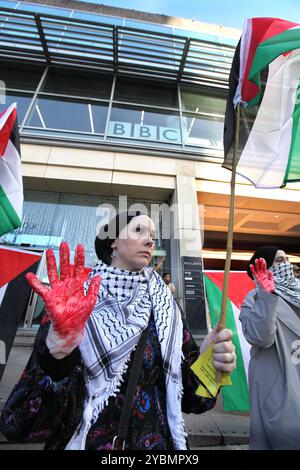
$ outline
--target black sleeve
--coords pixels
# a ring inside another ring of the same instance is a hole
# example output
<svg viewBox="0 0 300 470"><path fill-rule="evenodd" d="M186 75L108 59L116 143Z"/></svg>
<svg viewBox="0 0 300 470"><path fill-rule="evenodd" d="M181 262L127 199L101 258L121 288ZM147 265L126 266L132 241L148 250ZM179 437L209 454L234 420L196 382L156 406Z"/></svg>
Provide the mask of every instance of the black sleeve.
<svg viewBox="0 0 300 470"><path fill-rule="evenodd" d="M43 352L38 353L40 364L46 375L50 376L53 381L60 381L69 376L76 365L80 365L81 361L81 356L80 352L79 347L75 348L69 355L62 359L57 359L53 357L49 351L48 347L46 346Z"/></svg>
<svg viewBox="0 0 300 470"><path fill-rule="evenodd" d="M183 398L182 396L182 411L185 413L192 413L201 414L213 408L216 403L216 399L197 396L195 392L200 384L199 380L191 369L191 365L196 361L200 354L199 348L196 343L190 331L185 319L183 317L183 345L182 349L184 357L182 368Z"/></svg>
<svg viewBox="0 0 300 470"><path fill-rule="evenodd" d="M46 339L50 324L43 324L39 329L31 356L18 382L14 387L8 399L3 408L0 418L0 430L8 440L27 442L43 442L47 441L47 445L54 442L67 443L73 434L82 417L82 413L85 396L85 386L83 374L83 367L80 362L79 351L75 351L62 362L53 358L47 350Z"/></svg>

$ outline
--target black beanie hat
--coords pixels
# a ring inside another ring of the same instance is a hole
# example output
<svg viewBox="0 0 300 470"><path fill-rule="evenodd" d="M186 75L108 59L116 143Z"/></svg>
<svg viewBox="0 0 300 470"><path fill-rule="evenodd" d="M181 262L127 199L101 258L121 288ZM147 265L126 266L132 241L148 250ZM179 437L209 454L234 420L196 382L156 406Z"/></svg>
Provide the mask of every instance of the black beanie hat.
<svg viewBox="0 0 300 470"><path fill-rule="evenodd" d="M103 225L100 229L99 233L95 240L95 249L98 259L103 261L105 264L110 265L112 260L111 256L113 250L111 246L114 241L119 235L123 228L127 226L133 218L142 215L148 215L140 211L130 211L128 212L123 212L118 214L107 224Z"/></svg>
<svg viewBox="0 0 300 470"><path fill-rule="evenodd" d="M270 268L273 264L276 253L276 252L281 249L275 246L264 246L255 251L255 252L251 258L247 265L247 270L248 276L253 280L253 276L250 267L251 264L255 265L255 260L261 258L265 259L267 267L268 268Z"/></svg>

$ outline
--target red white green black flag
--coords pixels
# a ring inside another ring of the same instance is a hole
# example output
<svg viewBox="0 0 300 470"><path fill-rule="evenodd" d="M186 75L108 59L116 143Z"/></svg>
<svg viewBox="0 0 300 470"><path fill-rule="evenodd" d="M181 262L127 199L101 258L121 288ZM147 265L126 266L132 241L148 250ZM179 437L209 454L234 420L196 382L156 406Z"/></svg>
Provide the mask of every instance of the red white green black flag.
<svg viewBox="0 0 300 470"><path fill-rule="evenodd" d="M284 186L289 182L300 181L300 25L292 22L274 18L256 18L246 20L241 39L237 47L232 66L229 82L229 91L225 118L224 135L224 149L225 157L223 166L232 170L232 159L235 128L235 108L239 102L241 107L240 132L237 169L237 173L245 177L257 187L264 188L278 188Z"/></svg>
<svg viewBox="0 0 300 470"><path fill-rule="evenodd" d="M13 104L0 115L0 236L20 226L22 218L23 196L23 189L21 167L20 149L17 117L16 104Z"/></svg>

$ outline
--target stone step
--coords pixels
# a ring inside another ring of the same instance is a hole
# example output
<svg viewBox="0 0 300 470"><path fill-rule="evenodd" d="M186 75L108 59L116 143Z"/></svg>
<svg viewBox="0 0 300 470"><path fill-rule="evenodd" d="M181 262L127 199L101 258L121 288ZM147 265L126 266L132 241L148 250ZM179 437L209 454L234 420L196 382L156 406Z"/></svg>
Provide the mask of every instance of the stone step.
<svg viewBox="0 0 300 470"><path fill-rule="evenodd" d="M13 347L31 348L33 347L37 332L37 330L33 329L19 328L16 335L13 345Z"/></svg>
<svg viewBox="0 0 300 470"><path fill-rule="evenodd" d="M194 436L189 436L189 442L190 450L249 450L249 443L244 439L240 437L236 437L235 442L233 441L226 442L226 439L221 443L219 439L214 439L209 436L203 435L201 440L198 435L196 440ZM45 443L24 443L8 442L4 436L0 432L0 450L36 450L43 449Z"/></svg>
<svg viewBox="0 0 300 470"><path fill-rule="evenodd" d="M188 438L191 448L199 448L219 446L224 447L224 446L239 445L249 445L249 436L245 434L235 433L228 433L224 432L220 434L209 433L205 432L201 434L197 434L189 435Z"/></svg>
<svg viewBox="0 0 300 470"><path fill-rule="evenodd" d="M208 450L212 451L217 450L249 450L249 445L244 444L242 445L228 445L214 446L196 447L190 447L190 449L191 451L196 450Z"/></svg>
<svg viewBox="0 0 300 470"><path fill-rule="evenodd" d="M0 451L4 450L8 450L12 451L17 450L43 450L44 446L44 444L37 443L33 444L29 444L27 443L23 444L11 443L5 442L7 443L1 443L0 441Z"/></svg>
<svg viewBox="0 0 300 470"><path fill-rule="evenodd" d="M13 344L13 347L22 348L31 348L32 350L34 343L34 338L28 337L16 337Z"/></svg>
<svg viewBox="0 0 300 470"><path fill-rule="evenodd" d="M17 332L17 336L21 336L36 337L38 329L34 328L18 328Z"/></svg>

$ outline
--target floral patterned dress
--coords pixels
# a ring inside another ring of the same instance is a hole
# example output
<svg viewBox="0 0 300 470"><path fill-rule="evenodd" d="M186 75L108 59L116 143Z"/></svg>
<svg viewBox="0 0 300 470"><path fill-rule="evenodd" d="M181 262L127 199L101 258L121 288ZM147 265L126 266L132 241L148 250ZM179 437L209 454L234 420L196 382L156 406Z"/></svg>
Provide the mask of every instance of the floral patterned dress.
<svg viewBox="0 0 300 470"><path fill-rule="evenodd" d="M14 388L2 412L0 423L0 430L10 440L29 442L46 442L46 449L64 449L71 438L82 417L85 394L85 388L79 348L75 349L66 359L56 360L51 356L45 343L49 324L44 324L40 328L31 357L18 383ZM165 450L174 448L167 419L166 406L166 390L159 342L153 316L151 314L144 356L132 408L125 448L133 450ZM109 402L89 431L86 442L86 450L111 450L114 437L117 433L131 367L132 358L118 394L118 396L109 398ZM216 400L197 397L195 391L199 382L190 370L190 366L199 355L199 351L184 320L184 332L183 351L185 359L182 368L184 393L182 400L182 410L187 413L202 413L212 408ZM115 449L120 445L117 439Z"/></svg>

